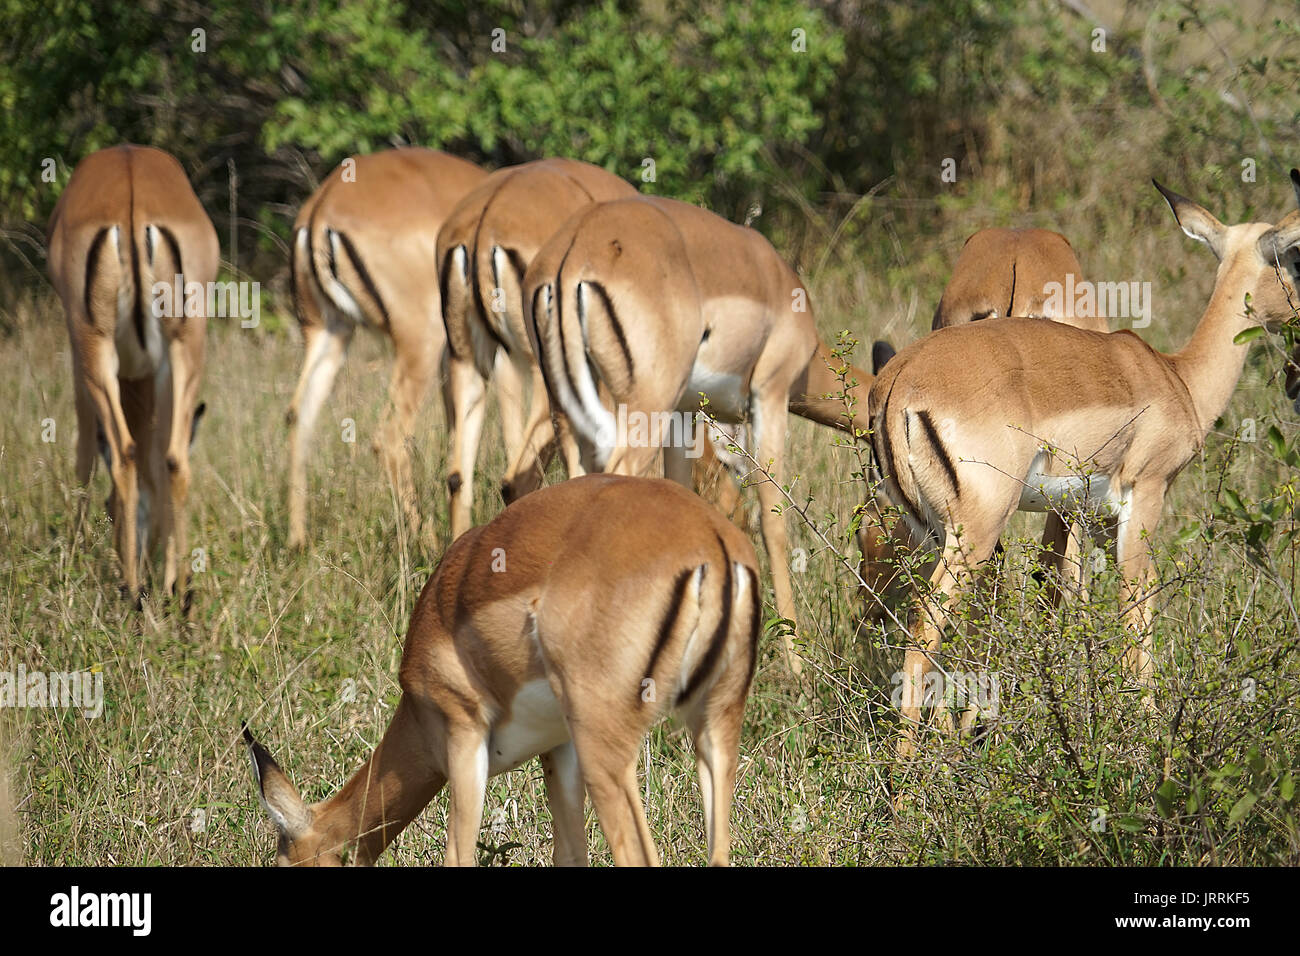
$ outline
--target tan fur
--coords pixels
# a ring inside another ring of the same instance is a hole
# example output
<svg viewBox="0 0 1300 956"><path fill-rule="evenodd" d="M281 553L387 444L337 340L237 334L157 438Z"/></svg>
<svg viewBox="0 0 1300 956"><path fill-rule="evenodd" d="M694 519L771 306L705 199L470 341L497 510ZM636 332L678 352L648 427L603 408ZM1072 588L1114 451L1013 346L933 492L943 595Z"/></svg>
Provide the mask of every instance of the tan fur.
<svg viewBox="0 0 1300 956"><path fill-rule="evenodd" d="M1053 231L1035 228L987 228L974 233L965 243L935 312L931 328L936 330L987 318L1020 317L1043 317L1078 327L1104 332L1109 330L1105 317L1081 317L1070 314L1049 314L1046 304L1048 282L1065 283L1067 275L1073 275L1075 284L1083 280L1082 269L1068 240L1062 235Z"/></svg>
<svg viewBox="0 0 1300 956"><path fill-rule="evenodd" d="M358 324L391 338L395 350L388 409L372 446L383 462L412 533L420 531L421 519L415 498L408 446L414 437L416 417L445 360L446 343L435 264L437 232L457 202L487 175L479 167L445 153L418 147L406 147L353 158L337 167L303 205L293 227L291 265L295 307L305 346L305 362L287 415L290 435L289 545L300 548L306 541L306 467L314 426Z"/></svg>
<svg viewBox="0 0 1300 956"><path fill-rule="evenodd" d="M936 309L932 324L932 330L1010 317L1048 318L1071 326L1101 332L1109 331L1107 318L1048 312L1046 305L1048 283L1066 284L1069 275L1076 284L1084 280L1082 269L1068 239L1056 231L1034 228L985 228L967 238ZM900 569L898 546L915 546L906 528L898 525L893 516L880 514L869 501L857 537L862 556L860 575L867 586L862 590L867 619L880 622L890 615L890 609L898 606L907 587ZM1046 572L1050 603L1060 601L1062 576L1068 576L1074 589L1082 590L1082 563L1078 557L1078 542L1083 529L1069 526L1056 512L1047 513L1041 557Z"/></svg>
<svg viewBox="0 0 1300 956"><path fill-rule="evenodd" d="M762 235L686 203L655 197L639 197L592 206L570 219L536 256L525 279L526 311L551 398L572 423L587 469L629 474L645 474L663 443L657 434L645 448L599 448L599 392L608 392L604 411L624 404L631 412L695 411L699 406L698 390L708 391L710 414L724 422L750 421L756 458L784 479L783 457L788 410L831 427L848 428L843 401L823 396L843 390L830 365L839 365L818 338L806 288ZM796 620L783 518L774 511L785 502L775 483L758 483L764 539L773 570L778 613ZM681 448L664 447L665 473L685 484L691 479ZM848 378L863 399L872 376L849 367ZM801 666L789 641L785 651L795 674ZM857 410L865 424L866 409Z"/></svg>
<svg viewBox="0 0 1300 956"><path fill-rule="evenodd" d="M1293 213L1274 228L1262 222L1226 227L1195 203L1162 189L1184 230L1208 243L1220 260L1214 293L1191 339L1179 353L1160 354L1131 332L1101 333L1023 318L978 323L941 330L901 351L876 380L872 390L873 441L888 503L903 509L915 534L943 553L931 576L932 595L947 594L953 607L974 568L988 558L1018 504L1039 451L1051 448L1052 456L1038 465L1048 474L1066 476L1084 471L1109 481L1125 511L1116 529L1117 561L1124 580L1128 622L1136 638L1128 661L1139 682L1148 686L1151 677L1150 550L1168 486L1200 448L1210 427L1226 407L1245 361L1247 346L1232 344L1237 333L1261 322L1273 328L1292 314L1273 258L1300 243L1300 213ZM930 660L939 652L946 612L928 597L914 610L905 668L904 733L898 750L911 753L920 712L919 690ZM1247 317L1242 301L1249 293L1256 316Z"/></svg>
<svg viewBox="0 0 1300 956"><path fill-rule="evenodd" d="M97 433L101 427L108 450L113 490L110 506L125 592L138 604L141 596L137 519L143 491L151 505L148 537L165 548L164 590L189 602L186 506L190 482L189 449L203 370L207 304L199 315L153 315L153 282L173 283L176 273L183 273L183 282L207 283L216 279L218 256L217 235L179 163L167 153L148 147L124 145L98 151L80 162L56 206L49 228L49 271L64 308L70 340L78 422L77 479L85 486L92 476L97 456ZM179 263L167 235L175 239Z"/></svg>
<svg viewBox="0 0 1300 956"><path fill-rule="evenodd" d="M472 529L453 543L423 590L411 619L399 678L404 693L386 733L370 759L335 796L308 808L267 752L249 738L263 799L280 829L279 863L290 865L339 863L344 846L355 845L354 862L370 864L445 785L450 789L446 864L473 865L487 776L514 767L536 753L501 753L520 689L540 680L549 684L564 713L560 734L541 755L555 827L555 863L587 864L582 792L590 793L616 864L657 864L657 855L638 794L636 766L642 738L662 713L677 710L695 738L711 864L728 863L729 819L744 701L754 670L760 622L756 555L747 538L694 495L665 480L599 475L574 479L521 498L489 524Z"/></svg>
<svg viewBox="0 0 1300 956"><path fill-rule="evenodd" d="M449 344L452 457L449 470L452 536L457 537L470 528L473 499L474 469L485 409L485 383L495 370L509 467L502 490L507 502L540 486L555 439L550 407L524 324L520 267L525 269L550 235L571 215L589 204L637 194L626 181L591 164L565 159L547 159L494 171L460 201L439 232L436 262L445 297L442 306ZM532 380L532 402L526 425L522 419L524 379ZM565 458L573 474L578 463L571 438ZM493 309L496 294L500 295L501 312Z"/></svg>

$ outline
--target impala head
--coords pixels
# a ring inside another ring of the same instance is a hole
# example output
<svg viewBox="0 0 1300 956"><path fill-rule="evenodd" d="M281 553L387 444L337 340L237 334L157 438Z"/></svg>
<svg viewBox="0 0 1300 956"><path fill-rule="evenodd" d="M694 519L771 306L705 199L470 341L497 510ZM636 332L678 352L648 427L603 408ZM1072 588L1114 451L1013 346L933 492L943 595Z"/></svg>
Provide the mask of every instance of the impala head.
<svg viewBox="0 0 1300 956"><path fill-rule="evenodd" d="M271 755L254 737L246 725L243 731L259 793L259 799L277 830L277 846L276 861L278 866L342 866L343 860L340 852L341 844L319 826L315 808L304 803L296 789Z"/></svg>
<svg viewBox="0 0 1300 956"><path fill-rule="evenodd" d="M1292 212L1277 224L1257 223L1225 225L1200 205L1167 189L1153 180L1154 184L1169 204L1182 230L1189 236L1206 244L1220 262L1220 277L1231 267L1246 276L1254 315L1263 326L1274 332L1295 315L1295 306L1299 301L1296 291L1300 284L1300 212ZM1292 179L1300 201L1300 172L1292 170Z"/></svg>
<svg viewBox="0 0 1300 956"><path fill-rule="evenodd" d="M1300 414L1300 345L1287 362L1285 386L1287 396L1292 400L1296 411ZM1300 291L1300 246L1294 244L1280 252L1281 265L1289 272L1292 284L1296 289ZM1300 170L1293 168L1290 173L1290 177L1296 200L1298 209L1290 214L1278 225L1279 229L1300 218Z"/></svg>

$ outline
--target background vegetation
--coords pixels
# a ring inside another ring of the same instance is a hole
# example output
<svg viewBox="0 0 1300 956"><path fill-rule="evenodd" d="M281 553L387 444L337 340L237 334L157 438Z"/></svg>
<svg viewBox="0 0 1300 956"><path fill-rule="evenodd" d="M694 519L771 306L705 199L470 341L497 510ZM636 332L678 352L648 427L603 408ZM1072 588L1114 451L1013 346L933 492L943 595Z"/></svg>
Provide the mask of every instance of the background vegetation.
<svg viewBox="0 0 1300 956"><path fill-rule="evenodd" d="M256 803L236 730L247 716L312 800L331 793L379 736L396 698L396 666L412 602L436 558L406 540L364 436L381 414L385 345L360 336L328 408L314 477L309 554L285 550L283 415L301 358L284 297L285 237L297 205L344 156L405 142L439 146L493 166L556 153L595 161L654 192L688 198L763 230L809 282L823 334L909 341L924 331L957 249L973 228L996 224L1053 226L1070 237L1091 277L1153 282L1156 321L1142 334L1158 348L1180 344L1209 298L1213 258L1181 235L1147 179L1153 175L1230 221L1278 218L1293 205L1284 171L1300 161L1300 5L1288 2L845 2L401 3L389 0L292 4L0 0L0 537L0 669L105 670L106 712L98 721L59 711L0 711L25 861L36 863L263 863L274 842ZM1051 615L1038 610L1023 548L1016 544L949 651L952 667L1000 677L1000 717L977 743L934 735L904 774L891 761L891 676L901 656L894 634L861 625L851 578L808 528L792 518L793 544L811 555L797 578L809 676L799 685L784 676L770 639L749 709L734 824L739 863L1300 863L1295 793L1297 664L1295 497L1297 416L1280 394L1281 340L1256 344L1232 406L1174 490L1161 531L1156 710L1139 709L1117 666L1125 641L1112 569L1098 571L1088 598ZM193 545L207 548L194 625L185 629L155 606L136 616L116 601L103 471L88 494L96 522L77 536L71 387L62 315L42 274L44 222L73 166L93 149L124 140L155 144L180 156L222 236L225 270L264 283L263 324L254 331L214 322L193 496ZM645 777L651 821L667 863L701 863L704 845L693 765L681 730L666 723L652 737ZM853 510L863 498L855 457L823 430L793 425L794 493L848 558ZM535 765L491 782L483 860L525 862L549 859L549 822ZM427 511L445 518L445 425L431 404L416 473ZM440 799L396 845L391 862L428 863L441 858L445 801ZM502 453L490 423L479 495L481 521L495 515ZM357 444L329 440L330 420L356 419ZM57 442L41 442L42 419L56 419ZM56 182L41 181L43 159L56 161Z"/></svg>

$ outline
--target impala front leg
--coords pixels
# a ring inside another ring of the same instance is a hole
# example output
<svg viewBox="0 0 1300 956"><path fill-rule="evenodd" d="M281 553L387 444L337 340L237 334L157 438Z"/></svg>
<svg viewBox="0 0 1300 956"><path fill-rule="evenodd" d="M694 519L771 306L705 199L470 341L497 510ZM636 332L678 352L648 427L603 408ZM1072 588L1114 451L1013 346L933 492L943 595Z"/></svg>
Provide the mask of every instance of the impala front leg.
<svg viewBox="0 0 1300 956"><path fill-rule="evenodd" d="M1125 664L1141 686L1148 691L1152 687L1153 649L1152 612L1150 606L1153 565L1149 538L1156 528L1163 508L1164 489L1140 489L1136 487L1130 491L1127 504L1122 510L1116 529L1116 557L1122 579L1121 595L1126 605L1125 620L1135 642L1125 654Z"/></svg>

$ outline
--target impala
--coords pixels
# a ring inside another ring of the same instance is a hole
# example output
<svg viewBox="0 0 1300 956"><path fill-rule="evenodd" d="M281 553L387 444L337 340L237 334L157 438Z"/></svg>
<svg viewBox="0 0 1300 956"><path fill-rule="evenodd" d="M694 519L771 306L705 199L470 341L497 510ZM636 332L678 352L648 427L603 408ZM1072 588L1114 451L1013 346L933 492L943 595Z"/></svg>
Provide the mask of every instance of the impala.
<svg viewBox="0 0 1300 956"><path fill-rule="evenodd" d="M755 667L761 616L755 549L743 534L692 493L664 480L592 474L522 497L489 523L470 530L452 544L422 592L412 615L400 671L402 696L389 727L371 756L336 795L308 807L272 758L244 729L262 802L279 832L277 859L281 865L339 864L350 847L354 863L371 864L446 784L450 792L445 863L473 866L488 778L540 755L554 827L554 863L585 866L584 788L590 794L616 865L655 865L659 861L638 791L636 769L641 740L658 717L669 709L682 716L694 739L711 864L727 864L730 842L729 821L745 698Z"/></svg>
<svg viewBox="0 0 1300 956"><path fill-rule="evenodd" d="M1185 234L1208 245L1220 262L1211 299L1186 347L1170 355L1157 352L1130 331L1103 333L1029 319L1008 319L943 329L899 352L872 385L872 446L888 503L900 508L913 534L939 554L925 594L915 603L904 667L903 731L898 748L903 757L914 751L924 674L940 649L945 615L940 595L953 607L968 584L971 571L990 556L1014 511L1088 507L1113 518L1116 554L1133 642L1125 661L1143 688L1151 683L1150 547L1170 484L1196 453L1231 397L1249 346L1234 343L1235 335L1262 322L1273 329L1292 314L1280 261L1295 262L1300 241L1300 211L1274 226L1258 222L1226 227L1197 204L1158 185Z"/></svg>
<svg viewBox="0 0 1300 956"><path fill-rule="evenodd" d="M290 267L292 294L305 348L304 364L288 412L290 459L288 544L300 548L306 541L306 465L314 427L357 327L366 327L390 338L395 349L388 408L372 446L383 462L409 527L418 534L421 520L414 493L408 444L413 440L416 417L445 360L446 341L434 261L438 230L457 202L487 175L475 165L437 151L409 146L345 160L305 202L294 223Z"/></svg>
<svg viewBox="0 0 1300 956"><path fill-rule="evenodd" d="M986 228L975 233L966 240L931 322L934 330L990 318L1013 317L1035 317L1048 318L1081 328L1107 333L1109 329L1105 316L1074 315L1073 310L1055 311L1049 308L1051 283L1066 284L1070 275L1076 283L1082 279L1082 269L1068 240L1057 232L1037 228Z"/></svg>
<svg viewBox="0 0 1300 956"><path fill-rule="evenodd" d="M707 394L709 413L722 422L749 422L758 462L769 463L775 480L758 484L763 538L773 573L777 611L786 619L796 620L780 488L788 411L844 431L852 428L844 389L869 386L872 376L837 359L818 338L806 287L761 234L686 203L655 197L637 197L594 205L570 219L537 254L524 279L529 329L551 400L571 421L587 470L642 475L662 448L665 475L686 485L692 479L684 448L667 433L665 412L694 414ZM617 422L635 415L650 417L645 440L630 443L617 434ZM785 650L789 666L796 675L802 667L787 636ZM600 390L608 391L615 413L602 402Z"/></svg>
<svg viewBox="0 0 1300 956"><path fill-rule="evenodd" d="M528 264L550 235L575 212L588 204L637 194L630 184L599 167L569 159L547 159L495 171L460 201L439 232L436 258L449 353L452 455L449 471L452 538L470 528L475 464L485 412L485 383L495 373L507 458L512 465L503 489L507 501L541 485L547 451L555 438L549 401L524 326L522 283ZM524 378L533 381L531 409L526 426L522 420ZM570 452L566 456L572 474L577 457Z"/></svg>
<svg viewBox="0 0 1300 956"><path fill-rule="evenodd" d="M1072 288L1083 280L1082 269L1068 240L1057 232L1036 228L985 228L967 237L933 317L932 330L936 330L983 320L1011 317L1047 318L1079 328L1108 332L1106 317L1049 308L1052 284ZM868 619L882 621L905 587L897 562L897 546L901 543L913 549L919 545L893 515L880 515L870 500L857 537L862 554L861 577L869 585L864 591ZM1076 588L1082 585L1082 565L1077 554L1082 528L1070 526L1056 510L1047 511L1041 556L1050 602L1055 603L1061 595L1062 572L1069 566Z"/></svg>
<svg viewBox="0 0 1300 956"><path fill-rule="evenodd" d="M1287 363L1285 374L1285 390L1287 397L1292 400L1294 409L1300 414L1300 346L1298 346ZM1300 289L1300 258L1291 255L1282 263L1291 275L1293 286ZM1292 169L1290 177L1297 203L1300 207L1300 170Z"/></svg>
<svg viewBox="0 0 1300 956"><path fill-rule="evenodd" d="M153 298L155 282L171 286L178 275L207 289L216 276L219 252L216 233L176 158L150 147L123 145L98 151L79 163L55 208L49 228L49 270L64 309L70 341L78 428L76 474L82 486L89 484L101 444L113 484L109 504L125 594L139 607L143 598L139 563L150 541L165 546L164 589L190 609L186 508L191 478L189 448L198 416L208 303L199 296L186 307L157 308Z"/></svg>

